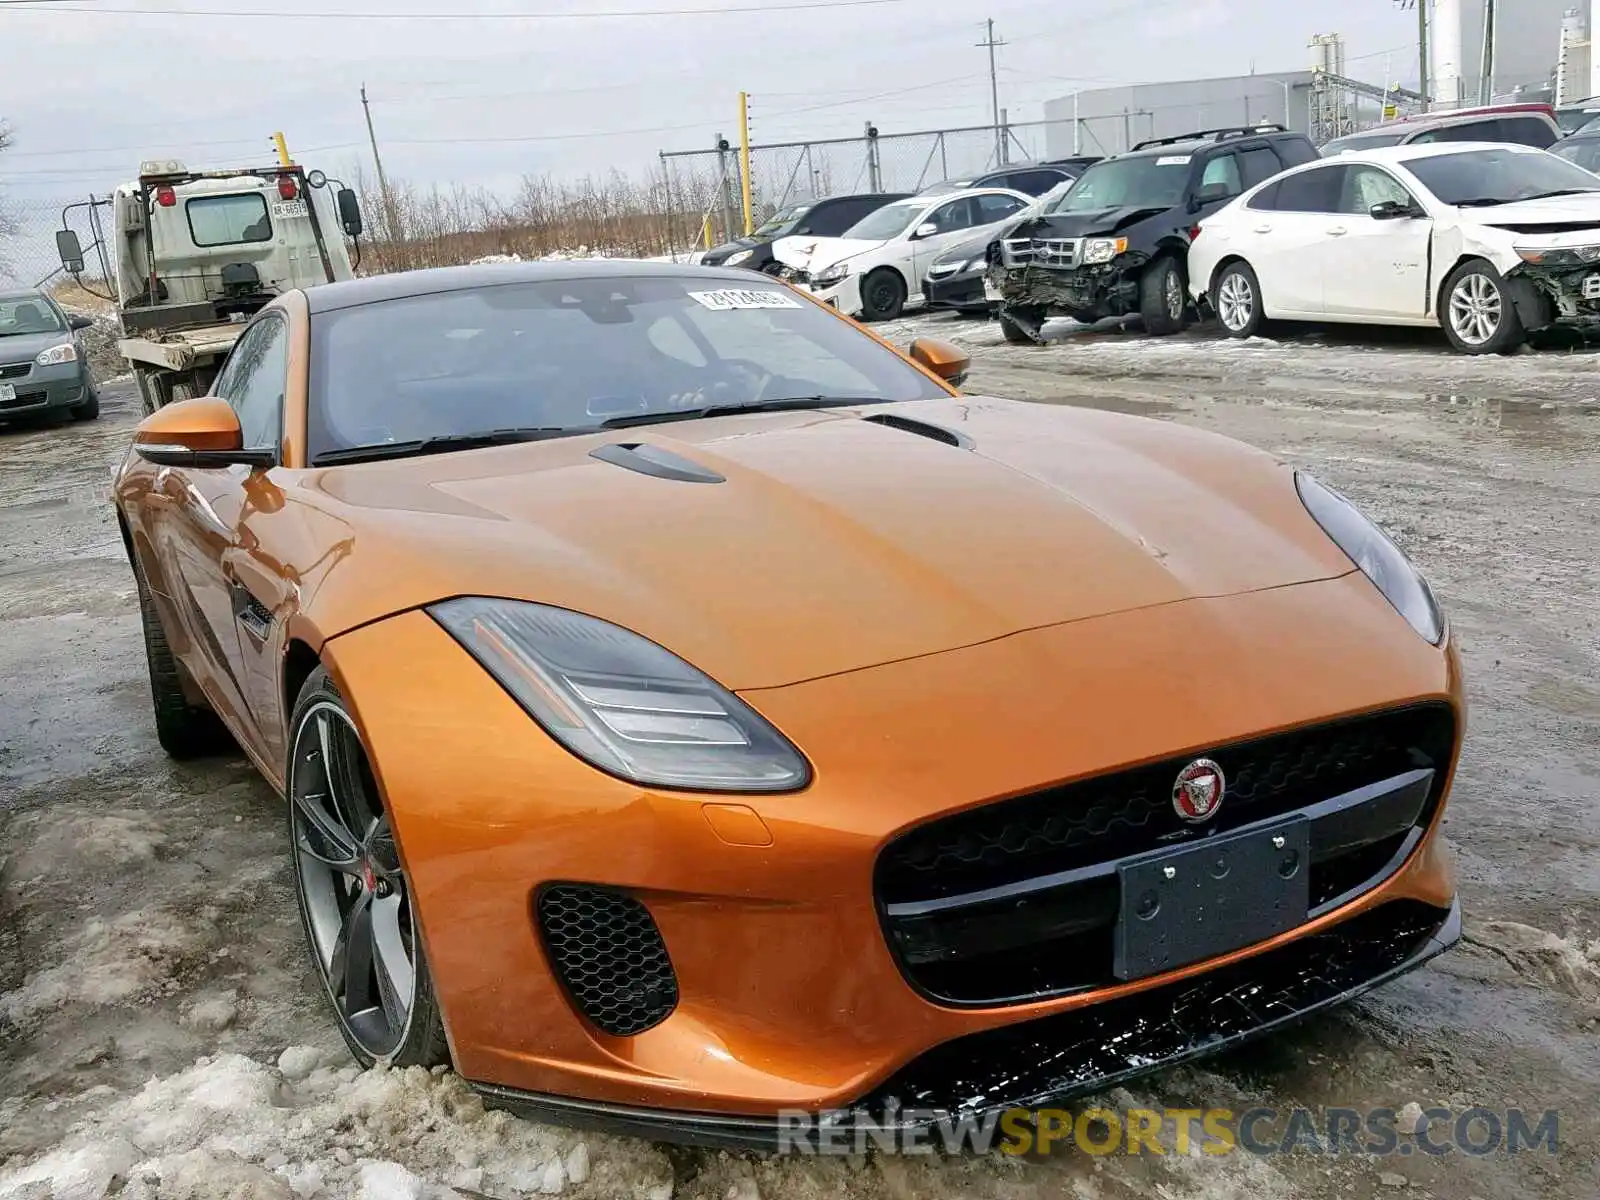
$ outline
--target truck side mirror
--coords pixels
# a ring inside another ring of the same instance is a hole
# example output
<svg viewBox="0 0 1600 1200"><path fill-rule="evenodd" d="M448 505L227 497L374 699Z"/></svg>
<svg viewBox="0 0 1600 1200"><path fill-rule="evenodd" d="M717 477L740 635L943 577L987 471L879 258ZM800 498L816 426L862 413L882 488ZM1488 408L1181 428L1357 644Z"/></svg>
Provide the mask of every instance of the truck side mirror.
<svg viewBox="0 0 1600 1200"><path fill-rule="evenodd" d="M358 199L354 189L346 187L341 189L335 194L340 222L345 233L352 238L358 237L363 231L363 222Z"/></svg>
<svg viewBox="0 0 1600 1200"><path fill-rule="evenodd" d="M84 268L84 258L82 249L76 232L70 229L57 230L55 236L58 254L63 267L69 274L81 274Z"/></svg>

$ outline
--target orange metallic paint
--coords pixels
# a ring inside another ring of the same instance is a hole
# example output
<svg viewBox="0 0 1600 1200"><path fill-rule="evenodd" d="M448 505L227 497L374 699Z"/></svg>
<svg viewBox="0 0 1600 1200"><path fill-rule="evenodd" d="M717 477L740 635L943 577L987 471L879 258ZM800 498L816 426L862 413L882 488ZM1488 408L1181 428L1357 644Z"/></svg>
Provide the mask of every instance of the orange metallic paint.
<svg viewBox="0 0 1600 1200"><path fill-rule="evenodd" d="M908 350L909 358L925 367L939 378L949 382L958 382L964 378L970 366L970 356L949 342L932 338L919 338L912 342Z"/></svg>
<svg viewBox="0 0 1600 1200"><path fill-rule="evenodd" d="M229 451L239 449L241 444L240 424L234 411L225 401L212 397L199 397L167 404L141 421L134 434L134 445L178 445L194 451Z"/></svg>
<svg viewBox="0 0 1600 1200"><path fill-rule="evenodd" d="M971 452L860 420L850 409L725 417L627 433L703 461L728 482L688 487L622 471L588 457L607 434L328 470L304 466L310 319L302 295L277 300L292 333L281 464L268 469L159 469L130 452L115 493L178 660L275 788L282 790L286 734L285 661L292 641L318 652L350 703L396 828L457 1068L470 1079L600 1100L747 1114L848 1101L926 1048L965 1033L1110 999L1205 970L1220 960L1099 992L1001 1009L949 1010L918 997L891 959L871 901L873 857L895 832L944 812L1241 738L1422 699L1463 703L1456 651L1422 642L1298 505L1286 466L1227 439L1170 423L959 395L887 408L973 437ZM420 606L460 593L533 599L596 614L658 641L738 692L807 754L816 776L801 794L722 797L654 791L599 773L558 746ZM545 962L531 912L539 885L592 879L635 890L656 917L679 975L681 1003L669 1020L633 1039L606 1037L573 1012ZM1448 905L1455 887L1436 821L1410 860L1381 887L1315 923L1227 958L1247 957L1395 896ZM270 635L256 643L220 606L236 583L274 614Z"/></svg>

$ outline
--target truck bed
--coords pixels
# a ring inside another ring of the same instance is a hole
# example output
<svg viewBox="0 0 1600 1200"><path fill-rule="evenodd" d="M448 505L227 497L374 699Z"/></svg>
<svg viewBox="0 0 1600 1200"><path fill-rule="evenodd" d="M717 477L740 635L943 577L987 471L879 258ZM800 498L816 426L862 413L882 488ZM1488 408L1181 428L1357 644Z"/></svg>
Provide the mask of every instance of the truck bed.
<svg viewBox="0 0 1600 1200"><path fill-rule="evenodd" d="M119 353L132 363L178 371L186 370L207 360L224 356L236 342L244 326L233 321L168 332L159 339L138 337L120 339L117 344Z"/></svg>

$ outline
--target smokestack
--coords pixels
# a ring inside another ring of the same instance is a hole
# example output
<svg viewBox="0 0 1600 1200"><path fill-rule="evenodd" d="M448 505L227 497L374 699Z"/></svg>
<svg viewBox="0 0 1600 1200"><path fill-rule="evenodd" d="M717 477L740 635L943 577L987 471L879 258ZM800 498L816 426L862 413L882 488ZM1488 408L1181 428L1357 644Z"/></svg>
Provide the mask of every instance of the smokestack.
<svg viewBox="0 0 1600 1200"><path fill-rule="evenodd" d="M1461 106L1463 91L1462 68L1462 41L1461 0L1435 0L1431 25L1431 69L1433 97L1437 108L1455 108Z"/></svg>

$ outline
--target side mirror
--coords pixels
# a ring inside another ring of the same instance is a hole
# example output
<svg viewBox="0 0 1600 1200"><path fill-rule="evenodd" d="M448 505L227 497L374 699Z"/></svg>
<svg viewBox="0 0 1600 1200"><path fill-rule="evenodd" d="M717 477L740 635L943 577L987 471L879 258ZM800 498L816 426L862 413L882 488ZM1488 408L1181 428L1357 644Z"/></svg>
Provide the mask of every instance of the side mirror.
<svg viewBox="0 0 1600 1200"><path fill-rule="evenodd" d="M70 229L56 230L55 237L58 254L63 267L69 274L81 274L84 268L84 258L82 249L76 232Z"/></svg>
<svg viewBox="0 0 1600 1200"><path fill-rule="evenodd" d="M352 238L358 237L363 231L363 222L358 199L354 190L347 187L339 190L336 194L336 202L341 225L345 233Z"/></svg>
<svg viewBox="0 0 1600 1200"><path fill-rule="evenodd" d="M271 450L246 450L243 446L242 432L236 413L223 399L207 396L172 403L162 407L142 421L134 432L134 448L141 457L157 465L202 468L224 467L239 464L261 467L274 465L277 455Z"/></svg>
<svg viewBox="0 0 1600 1200"><path fill-rule="evenodd" d="M1406 219L1415 215L1413 206L1407 203L1392 200L1388 200L1372 205L1369 209L1369 216L1375 220L1389 220Z"/></svg>
<svg viewBox="0 0 1600 1200"><path fill-rule="evenodd" d="M911 343L908 353L913 360L953 386L958 386L966 379L970 366L970 356L955 345L939 339L929 338L918 338Z"/></svg>
<svg viewBox="0 0 1600 1200"><path fill-rule="evenodd" d="M72 314L68 316L69 328L74 331L78 331L92 327L95 323L91 318L78 314Z"/></svg>
<svg viewBox="0 0 1600 1200"><path fill-rule="evenodd" d="M938 225L933 222L925 222L917 227L913 236L918 239L925 239L936 235L939 231Z"/></svg>

